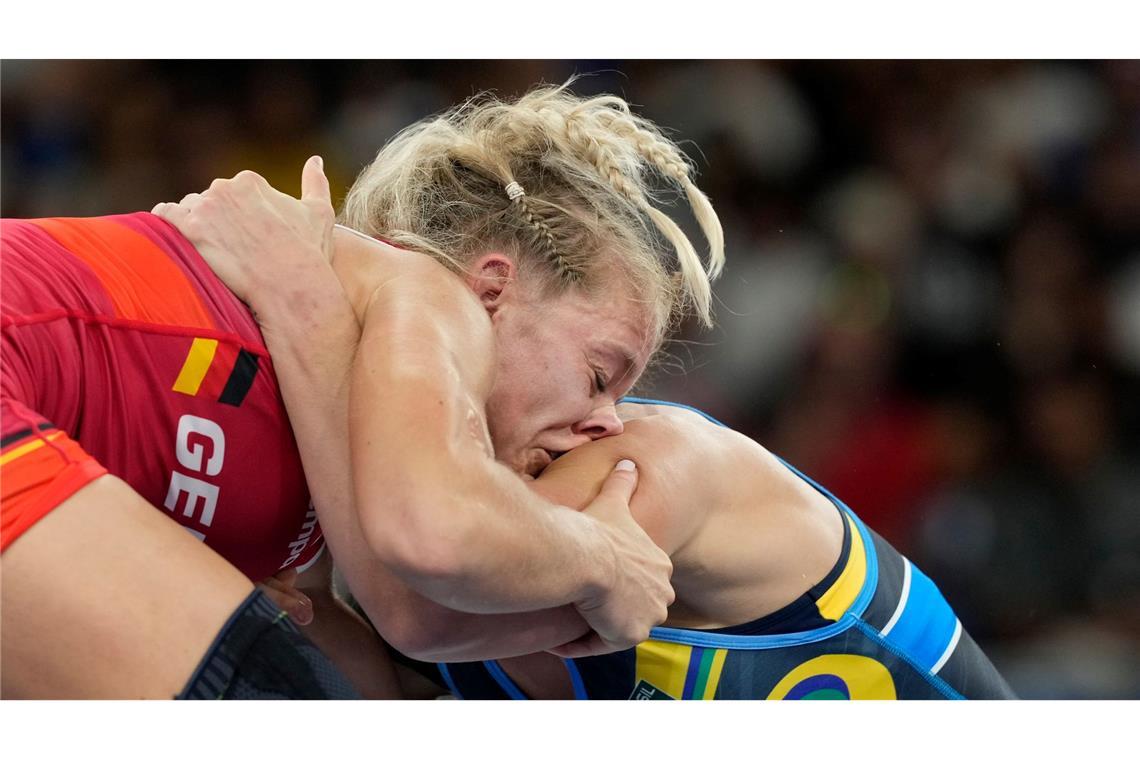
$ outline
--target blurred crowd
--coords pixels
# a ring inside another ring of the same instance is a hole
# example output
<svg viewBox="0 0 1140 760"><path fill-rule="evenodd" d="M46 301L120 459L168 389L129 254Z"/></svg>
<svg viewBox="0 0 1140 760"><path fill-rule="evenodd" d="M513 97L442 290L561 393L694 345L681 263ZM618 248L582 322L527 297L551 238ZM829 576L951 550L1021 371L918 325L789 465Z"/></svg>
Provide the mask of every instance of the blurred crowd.
<svg viewBox="0 0 1140 760"><path fill-rule="evenodd" d="M718 287L718 329L683 329L640 392L699 406L757 440L833 490L937 582L968 628L1023 697L1140 699L1140 63L1016 61L405 61L5 61L0 69L0 208L4 216L92 215L148 209L248 167L295 194L304 158L321 152L338 199L383 143L401 128L488 88L507 95L583 72L578 93L620 93L681 140L726 228L728 264Z"/></svg>

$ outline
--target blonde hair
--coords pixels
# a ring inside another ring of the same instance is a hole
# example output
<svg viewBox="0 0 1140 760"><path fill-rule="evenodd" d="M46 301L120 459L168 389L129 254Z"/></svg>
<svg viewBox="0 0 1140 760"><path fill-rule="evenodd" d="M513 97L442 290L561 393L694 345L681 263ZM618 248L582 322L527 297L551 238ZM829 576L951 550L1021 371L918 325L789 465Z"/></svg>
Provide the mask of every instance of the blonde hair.
<svg viewBox="0 0 1140 760"><path fill-rule="evenodd" d="M720 273L724 260L722 227L708 199L693 183L690 161L653 123L632 113L626 101L613 95L581 98L567 91L572 81L560 86L540 86L511 103L484 93L441 115L415 123L390 140L357 179L346 198L341 222L359 231L432 256L459 273L466 263L492 246L502 246L516 257L521 277L532 276L546 293L560 293L573 286L599 293L615 274L622 276L636 299L651 305L655 314L653 337L656 346L673 325L691 311L706 325L712 325L710 281ZM683 193L708 243L707 267L677 223L654 204L663 184Z"/></svg>

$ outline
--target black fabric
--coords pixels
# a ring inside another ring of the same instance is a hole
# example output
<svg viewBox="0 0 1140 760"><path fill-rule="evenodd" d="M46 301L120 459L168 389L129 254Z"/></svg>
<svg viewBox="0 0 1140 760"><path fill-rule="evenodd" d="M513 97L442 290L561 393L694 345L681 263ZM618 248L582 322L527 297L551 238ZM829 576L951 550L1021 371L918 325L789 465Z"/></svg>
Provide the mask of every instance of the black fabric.
<svg viewBox="0 0 1140 760"><path fill-rule="evenodd" d="M219 398L219 402L234 406L240 406L251 387L258 370L258 357L244 349L240 349L230 376Z"/></svg>
<svg viewBox="0 0 1140 760"><path fill-rule="evenodd" d="M223 627L178 699L355 699L360 698L348 681L318 648L308 640L276 605L259 590L255 590L239 607Z"/></svg>

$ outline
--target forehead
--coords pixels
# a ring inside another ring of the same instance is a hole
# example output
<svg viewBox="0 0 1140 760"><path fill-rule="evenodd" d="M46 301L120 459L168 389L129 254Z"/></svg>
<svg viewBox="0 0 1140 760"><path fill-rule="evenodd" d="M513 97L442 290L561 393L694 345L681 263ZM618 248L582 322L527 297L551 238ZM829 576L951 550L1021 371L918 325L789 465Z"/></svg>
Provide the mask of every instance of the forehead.
<svg viewBox="0 0 1140 760"><path fill-rule="evenodd" d="M642 304L632 300L613 296L591 300L581 299L573 306L574 314L569 323L586 350L609 364L615 365L620 374L632 373L639 375L655 350L651 311Z"/></svg>

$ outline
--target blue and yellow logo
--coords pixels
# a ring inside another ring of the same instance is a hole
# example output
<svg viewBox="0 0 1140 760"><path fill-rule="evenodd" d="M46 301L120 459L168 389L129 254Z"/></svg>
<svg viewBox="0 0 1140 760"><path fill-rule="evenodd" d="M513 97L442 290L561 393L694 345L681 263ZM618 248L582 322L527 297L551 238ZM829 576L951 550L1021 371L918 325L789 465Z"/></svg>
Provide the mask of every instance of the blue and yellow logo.
<svg viewBox="0 0 1140 760"><path fill-rule="evenodd" d="M768 696L768 700L893 700L897 698L893 679L888 669L881 663L869 657L845 654L820 655L799 665L778 682Z"/></svg>

